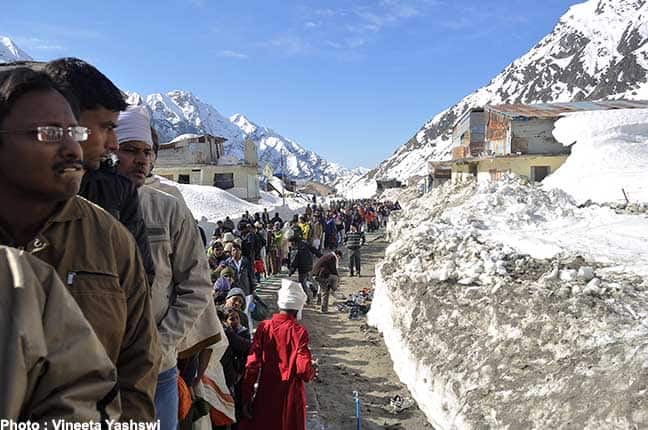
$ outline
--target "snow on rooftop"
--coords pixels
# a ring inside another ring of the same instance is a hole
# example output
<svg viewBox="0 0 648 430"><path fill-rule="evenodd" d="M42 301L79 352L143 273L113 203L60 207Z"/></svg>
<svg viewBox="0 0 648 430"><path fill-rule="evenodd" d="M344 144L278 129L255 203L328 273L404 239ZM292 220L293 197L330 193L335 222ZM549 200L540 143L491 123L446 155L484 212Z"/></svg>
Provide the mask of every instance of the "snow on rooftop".
<svg viewBox="0 0 648 430"><path fill-rule="evenodd" d="M648 202L648 109L621 109L623 110L587 112L569 114L555 123L554 135L557 140L565 145L573 145L571 154L562 167L544 180L543 185L548 188L559 188L570 194L579 202L590 200L597 202L625 202L624 190L630 202Z"/></svg>
<svg viewBox="0 0 648 430"><path fill-rule="evenodd" d="M200 137L200 135L192 133L187 133L178 136L169 142L169 143L173 143L185 140L187 139L191 139Z"/></svg>

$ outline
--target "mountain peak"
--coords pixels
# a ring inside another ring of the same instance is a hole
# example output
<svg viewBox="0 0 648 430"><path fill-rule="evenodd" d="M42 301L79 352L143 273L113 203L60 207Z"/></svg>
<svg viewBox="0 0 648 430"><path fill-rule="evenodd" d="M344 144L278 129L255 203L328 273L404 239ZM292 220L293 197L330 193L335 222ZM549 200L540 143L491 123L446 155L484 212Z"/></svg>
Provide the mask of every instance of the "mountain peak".
<svg viewBox="0 0 648 430"><path fill-rule="evenodd" d="M242 130L247 134L253 134L260 127L253 122L243 114L238 113L233 115L228 119L235 124Z"/></svg>
<svg viewBox="0 0 648 430"><path fill-rule="evenodd" d="M0 63L6 62L21 61L31 61L34 59L16 45L11 38L4 36L0 36Z"/></svg>
<svg viewBox="0 0 648 430"><path fill-rule="evenodd" d="M176 90L165 93L156 93L145 96L134 93L128 93L128 102L137 104L142 103L147 105L152 115L152 121L162 141L170 141L181 134L210 134L223 137L228 140L224 143L225 155L243 158L245 140L250 139L258 146L259 166L268 164L276 171L282 171L295 179L309 179L330 183L343 176L350 175L351 171L326 160L319 155L302 147L297 143L268 128L258 125L240 113L227 118L223 116L212 106L199 100L195 95L187 91Z"/></svg>

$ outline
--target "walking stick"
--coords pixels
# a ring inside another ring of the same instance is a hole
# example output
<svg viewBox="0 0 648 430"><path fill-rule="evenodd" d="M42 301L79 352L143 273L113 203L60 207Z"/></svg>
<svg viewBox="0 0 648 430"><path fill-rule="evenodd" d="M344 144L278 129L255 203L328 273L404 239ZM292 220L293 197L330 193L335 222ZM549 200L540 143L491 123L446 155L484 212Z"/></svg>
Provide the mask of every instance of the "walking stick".
<svg viewBox="0 0 648 430"><path fill-rule="evenodd" d="M353 391L353 396L355 401L356 409L356 430L361 430L360 406L360 404L359 394L357 391Z"/></svg>

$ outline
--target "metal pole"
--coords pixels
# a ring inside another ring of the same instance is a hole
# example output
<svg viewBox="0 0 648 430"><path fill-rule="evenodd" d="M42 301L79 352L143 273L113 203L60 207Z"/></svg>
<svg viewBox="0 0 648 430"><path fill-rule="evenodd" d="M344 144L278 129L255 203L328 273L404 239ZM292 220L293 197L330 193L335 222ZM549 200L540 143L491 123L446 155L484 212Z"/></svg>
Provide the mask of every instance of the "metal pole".
<svg viewBox="0 0 648 430"><path fill-rule="evenodd" d="M356 430L361 430L360 406L360 404L359 394L357 391L353 391L353 396L355 401L356 411Z"/></svg>
<svg viewBox="0 0 648 430"><path fill-rule="evenodd" d="M285 168L284 169L285 163L285 159L284 161L285 153L283 149L281 151L281 165L282 175L283 193L282 191L283 202L282 206L285 207L286 205L285 199L286 187Z"/></svg>

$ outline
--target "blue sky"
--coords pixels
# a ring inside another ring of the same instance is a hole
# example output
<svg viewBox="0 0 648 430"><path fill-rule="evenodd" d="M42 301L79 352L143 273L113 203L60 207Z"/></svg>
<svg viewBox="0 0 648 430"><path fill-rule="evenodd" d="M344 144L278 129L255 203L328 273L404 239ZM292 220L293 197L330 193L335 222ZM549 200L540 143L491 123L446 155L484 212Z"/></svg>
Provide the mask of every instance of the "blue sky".
<svg viewBox="0 0 648 430"><path fill-rule="evenodd" d="M486 83L513 60L526 52L550 31L574 0L353 0L264 0L242 1L216 0L116 1L97 2L79 1L23 0L1 10L0 35L7 35L34 58L44 60L74 55L94 63L121 88L146 94L176 89L189 90L227 116L241 112L257 123L271 128L329 159L349 167L374 167L417 132L424 122Z"/></svg>

